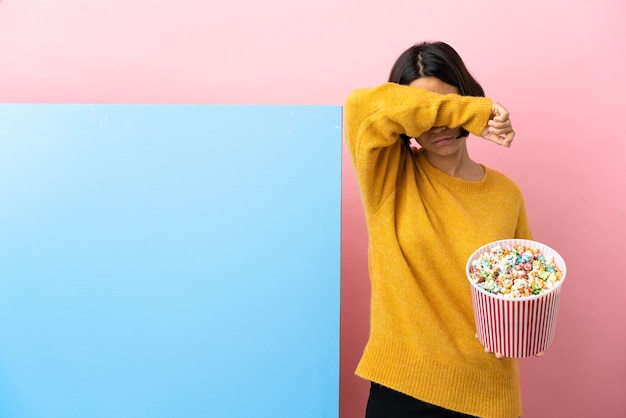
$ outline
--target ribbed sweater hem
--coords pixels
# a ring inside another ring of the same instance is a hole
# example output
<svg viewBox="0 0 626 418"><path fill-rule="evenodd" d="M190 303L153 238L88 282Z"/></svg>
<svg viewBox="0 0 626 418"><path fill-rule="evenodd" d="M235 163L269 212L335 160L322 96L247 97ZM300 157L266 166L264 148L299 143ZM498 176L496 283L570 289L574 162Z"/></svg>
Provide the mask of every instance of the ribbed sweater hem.
<svg viewBox="0 0 626 418"><path fill-rule="evenodd" d="M515 418L521 416L521 396L514 400L505 394L519 393L519 384L516 359L497 360L493 357L493 362L500 362L496 368L483 368L450 359L437 358L400 342L381 336L372 335L356 371L356 375L429 403L458 412L484 418ZM486 353L485 356L494 356Z"/></svg>

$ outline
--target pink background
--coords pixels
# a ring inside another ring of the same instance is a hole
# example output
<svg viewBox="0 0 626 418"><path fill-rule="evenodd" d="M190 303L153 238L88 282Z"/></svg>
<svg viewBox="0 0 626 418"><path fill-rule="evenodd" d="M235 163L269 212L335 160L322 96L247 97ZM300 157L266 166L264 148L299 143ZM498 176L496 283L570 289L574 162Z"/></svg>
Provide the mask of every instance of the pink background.
<svg viewBox="0 0 626 418"><path fill-rule="evenodd" d="M340 104L351 89L383 83L395 58L410 45L421 40L444 40L456 48L489 95L510 109L517 133L513 149L502 149L474 138L469 147L474 158L513 177L524 191L535 237L558 250L568 263L568 277L563 292L555 341L544 358L521 360L525 414L527 418L558 417L623 417L626 413L626 305L623 301L626 285L621 267L626 229L626 187L623 99L626 89L623 75L626 63L626 4L622 0L498 2L487 0L437 2L409 0L322 0L301 2L236 0L223 1L181 0L174 2L138 0L85 1L81 0L0 0L0 103L198 103L241 104ZM363 417L368 385L352 374L367 337L369 288L366 265L366 230L351 165L344 154L342 256L341 418Z"/></svg>

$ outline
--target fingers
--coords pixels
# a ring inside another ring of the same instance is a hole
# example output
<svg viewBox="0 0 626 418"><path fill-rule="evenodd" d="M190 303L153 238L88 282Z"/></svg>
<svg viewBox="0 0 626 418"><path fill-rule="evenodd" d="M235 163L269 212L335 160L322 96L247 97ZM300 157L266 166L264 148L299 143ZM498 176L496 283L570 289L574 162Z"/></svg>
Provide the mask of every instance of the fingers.
<svg viewBox="0 0 626 418"><path fill-rule="evenodd" d="M500 121L490 120L488 123L488 128L489 132L498 135L505 135L513 131L512 125L510 119L504 121Z"/></svg>
<svg viewBox="0 0 626 418"><path fill-rule="evenodd" d="M515 136L515 132L510 128L500 128L496 127L488 126L483 132L481 136L485 139L495 143L502 146L510 147Z"/></svg>
<svg viewBox="0 0 626 418"><path fill-rule="evenodd" d="M506 356L500 353L494 353L495 357L498 359L505 359L506 357ZM492 353L492 352L489 348L485 347L484 348L484 352L487 353ZM478 334L475 334L475 337L478 338Z"/></svg>
<svg viewBox="0 0 626 418"><path fill-rule="evenodd" d="M492 102L492 118L490 119L500 122L500 121L504 121L509 119L509 113L507 109L503 106L500 104L496 102Z"/></svg>
<svg viewBox="0 0 626 418"><path fill-rule="evenodd" d="M508 110L498 103L493 101L492 106L492 114L487 126L483 132L482 137L505 147L510 147L515 136L515 133L513 129Z"/></svg>
<svg viewBox="0 0 626 418"><path fill-rule="evenodd" d="M498 359L505 359L506 357L506 356L500 353L494 353L495 357ZM533 356L538 357L543 357L545 353L546 352L542 351L537 353ZM486 347L484 349L485 353L492 353L492 351Z"/></svg>
<svg viewBox="0 0 626 418"><path fill-rule="evenodd" d="M506 356L500 353L493 353L497 359L505 359L506 357ZM492 351L486 347L484 349L485 354L486 353L492 353Z"/></svg>
<svg viewBox="0 0 626 418"><path fill-rule="evenodd" d="M515 136L515 133L511 125L511 121L507 119L505 122L500 122L490 121L488 131L489 129L489 134L494 136L495 142L506 147L510 147Z"/></svg>

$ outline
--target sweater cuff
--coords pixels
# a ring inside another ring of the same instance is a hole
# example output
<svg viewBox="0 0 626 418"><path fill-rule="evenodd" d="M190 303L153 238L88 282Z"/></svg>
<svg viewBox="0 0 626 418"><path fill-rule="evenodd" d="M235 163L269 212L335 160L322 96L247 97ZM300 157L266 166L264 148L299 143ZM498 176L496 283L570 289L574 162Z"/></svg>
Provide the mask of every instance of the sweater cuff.
<svg viewBox="0 0 626 418"><path fill-rule="evenodd" d="M485 128L491 116L492 100L484 97L462 96L453 94L449 94L442 97L439 105L435 122L433 126L441 126L458 127L460 126L475 135L480 136Z"/></svg>

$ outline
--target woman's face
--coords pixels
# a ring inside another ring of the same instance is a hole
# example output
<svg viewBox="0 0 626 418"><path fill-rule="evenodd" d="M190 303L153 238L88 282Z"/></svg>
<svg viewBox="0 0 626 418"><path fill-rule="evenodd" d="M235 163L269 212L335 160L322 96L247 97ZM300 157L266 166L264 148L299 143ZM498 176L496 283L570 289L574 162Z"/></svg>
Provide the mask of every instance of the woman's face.
<svg viewBox="0 0 626 418"><path fill-rule="evenodd" d="M448 155L455 152L465 141L457 138L460 132L460 127L452 128L441 126L439 127L434 127L415 138L419 145L427 151L442 155ZM457 88L444 82L436 77L428 76L419 78L411 82L409 86L423 89L442 94L460 94Z"/></svg>

